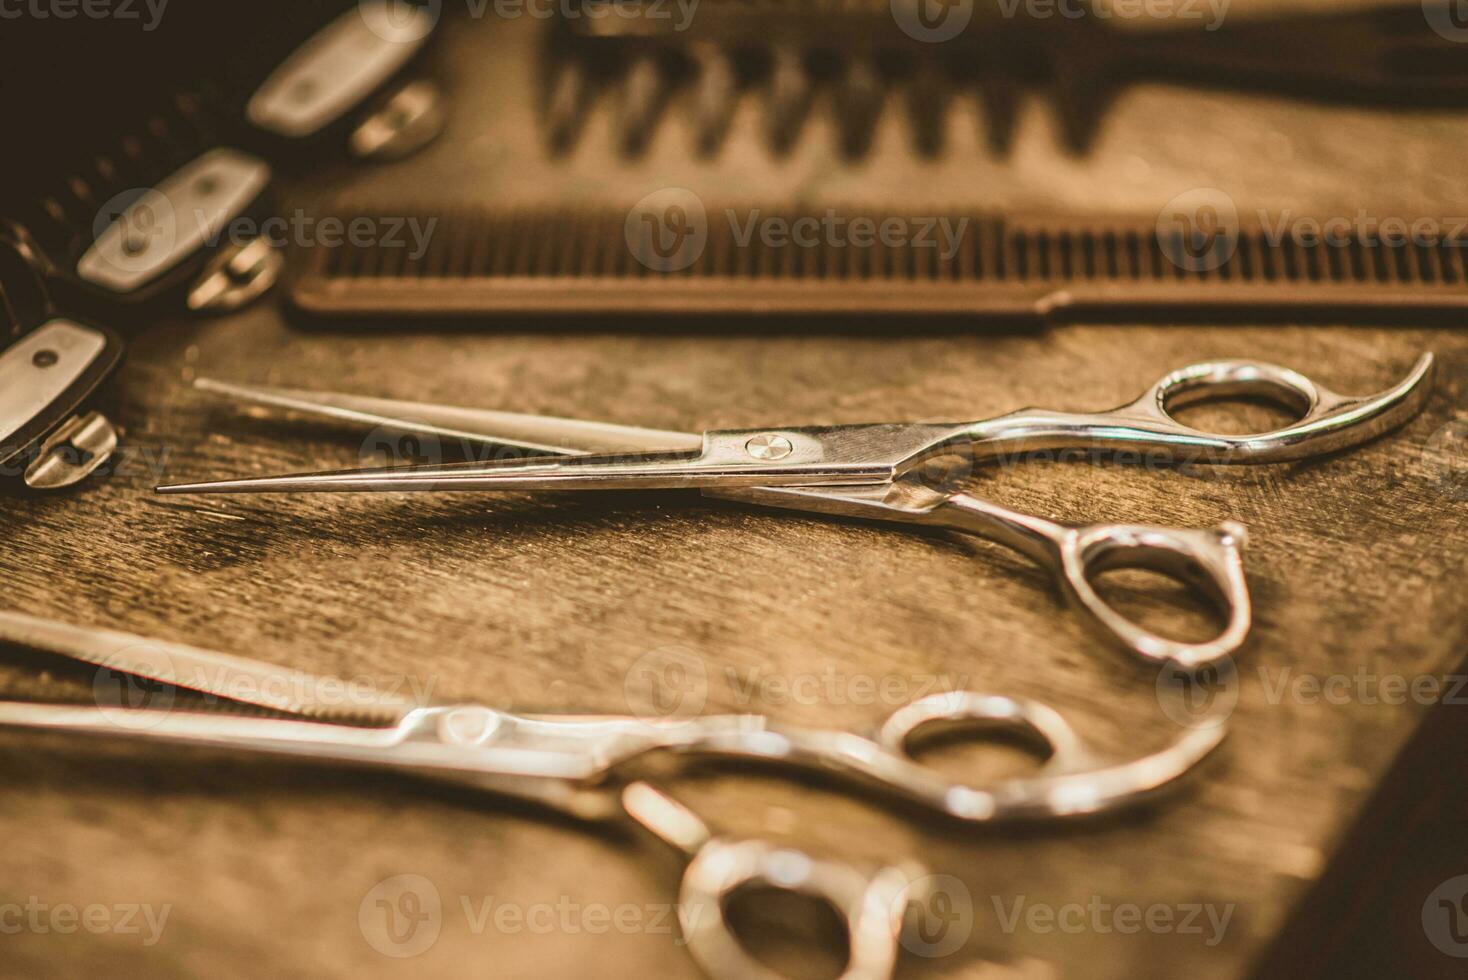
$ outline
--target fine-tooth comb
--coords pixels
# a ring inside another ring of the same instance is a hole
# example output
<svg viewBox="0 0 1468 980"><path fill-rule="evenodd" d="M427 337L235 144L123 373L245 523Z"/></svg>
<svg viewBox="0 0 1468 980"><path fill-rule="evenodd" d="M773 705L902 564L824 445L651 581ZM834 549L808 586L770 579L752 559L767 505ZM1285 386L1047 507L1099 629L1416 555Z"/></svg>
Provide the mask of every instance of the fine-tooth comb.
<svg viewBox="0 0 1468 980"><path fill-rule="evenodd" d="M1395 240L1366 228L1320 241L1277 232L1266 224L1209 233L1183 224L1160 229L1156 219L1006 216L992 213L909 209L912 240L900 245L840 246L824 239L809 247L768 247L757 234L739 239L748 214L793 223L827 214L745 204L730 208L708 204L705 243L686 257L661 251L650 230L619 209L427 212L413 216L419 228L433 228L420 254L405 241L305 250L290 296L306 314L352 318L477 315L708 314L754 316L796 313L978 316L1014 320L1287 314L1299 318L1390 318L1401 314L1463 310L1468 304L1468 237L1450 227L1435 241ZM832 207L838 216L864 215L869 209ZM405 215L400 208L355 213Z"/></svg>
<svg viewBox="0 0 1468 980"><path fill-rule="evenodd" d="M965 92L978 96L992 150L1003 153L1011 143L1021 90L1035 86L1052 94L1068 148L1079 154L1091 144L1119 87L1142 79L1268 91L1335 101L1436 106L1468 104L1468 46L1437 32L1419 4L1324 15L1218 18L1206 2L1178 6L1198 16L1173 18L1144 31L1115 25L1122 17L1026 15L1026 4L974 3L964 29L941 43L917 39L898 23L902 6L943 6L933 0L702 0L686 17L668 0L628 0L617 4L618 15L565 17L552 29L543 57L543 126L553 151L573 148L599 92L614 90L610 105L622 151L635 156L648 144L679 89L687 89L697 153L717 153L742 94L757 92L763 103L765 139L772 154L786 153L795 142L821 91L829 89L842 151L851 158L864 155L889 93L900 91L915 152L931 156L941 151L947 106Z"/></svg>

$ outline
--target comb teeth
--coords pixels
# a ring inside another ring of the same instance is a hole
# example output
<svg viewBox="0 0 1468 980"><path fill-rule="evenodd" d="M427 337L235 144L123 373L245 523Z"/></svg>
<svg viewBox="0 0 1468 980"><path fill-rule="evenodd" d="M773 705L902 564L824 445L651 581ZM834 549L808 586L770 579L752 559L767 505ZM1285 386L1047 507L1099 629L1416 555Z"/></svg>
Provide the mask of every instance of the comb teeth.
<svg viewBox="0 0 1468 980"><path fill-rule="evenodd" d="M622 110L615 124L623 154L636 157L650 144L660 119L686 88L697 153L716 154L736 102L747 95L762 98L766 149L779 156L796 144L814 103L832 110L840 150L848 157L864 156L889 94L907 109L915 154L934 156L943 142L932 135L945 103L927 97L937 87L960 99L977 98L992 151L1003 154L1010 146L1021 89L1038 87L1052 97L1067 149L1080 154L1093 144L1118 86L1141 80L1284 92L1318 99L1383 104L1462 105L1468 102L1468 48L1434 32L1420 10L1352 12L1210 20L1199 10L1164 21L1154 30L1127 30L1102 17L1028 13L1022 4L1008 13L989 2L947 6L935 22L925 0L705 0L681 22L674 12L629 0L624 19L573 17L556 22L545 50L546 130L553 151L570 150L596 90L620 88Z"/></svg>
<svg viewBox="0 0 1468 980"><path fill-rule="evenodd" d="M1190 241L1181 234L1159 236L1153 221L1028 219L978 213L916 211L905 221L912 234L906 243L773 245L747 233L750 214L787 223L864 214L863 210L833 208L821 213L756 207L708 208L703 247L673 256L662 271L638 256L664 258L647 234L631 234L627 211L475 211L416 216L422 227L436 220L428 247L418 256L403 247L311 248L292 297L306 311L326 314L524 312L788 312L1028 313L1057 304L1139 310L1158 305L1278 308L1460 308L1468 302L1467 241L1385 244L1352 237L1325 245L1246 228L1233 239ZM919 231L931 223L927 244L918 243Z"/></svg>
<svg viewBox="0 0 1468 980"><path fill-rule="evenodd" d="M555 155L573 152L593 110L611 113L619 152L628 159L641 156L671 113L683 115L692 134L690 150L701 157L713 157L721 150L741 100L759 103L764 146L773 157L788 154L799 141L818 108L833 117L840 151L845 158L858 159L866 155L889 101L901 106L910 130L912 151L925 158L936 155L944 140L933 135L944 127L951 104L973 99L988 131L990 146L1006 149L1018 114L1019 84L989 72L976 84L969 69L923 63L909 57L894 57L877 46L870 53L831 50L798 44L772 44L763 50L735 49L707 43L657 53L561 52L546 65L541 126L547 148ZM597 93L609 87L614 96L596 104ZM1057 98L1072 90L1057 87ZM1096 110L1107 100L1098 95Z"/></svg>
<svg viewBox="0 0 1468 980"><path fill-rule="evenodd" d="M1141 222L1089 220L1024 222L990 214L923 212L900 218L913 230L932 223L930 244L812 246L768 245L755 233L742 242L741 225L752 215L785 223L821 222L826 215L861 215L873 209L831 207L827 212L792 212L756 206L709 209L707 244L686 267L665 273L640 262L628 238L626 211L552 211L462 212L415 216L414 220L435 230L421 256L402 246L312 248L311 275L334 279L623 278L636 277L845 279L1031 282L1220 280L1244 283L1362 283L1399 286L1462 285L1468 277L1463 258L1468 242L1369 244L1354 235L1343 241L1310 245L1294 236L1278 242L1261 229L1239 233L1232 254L1215 265L1181 235L1161 236ZM938 228L963 229L950 256ZM1192 270L1172 258L1185 253L1200 256ZM359 211L342 219L347 222L366 213Z"/></svg>

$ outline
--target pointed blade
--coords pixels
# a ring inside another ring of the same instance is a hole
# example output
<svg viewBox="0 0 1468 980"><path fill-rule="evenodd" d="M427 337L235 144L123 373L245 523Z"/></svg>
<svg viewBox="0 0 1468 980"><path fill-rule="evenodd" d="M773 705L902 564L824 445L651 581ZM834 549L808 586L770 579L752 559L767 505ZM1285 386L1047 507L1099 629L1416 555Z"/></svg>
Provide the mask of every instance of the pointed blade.
<svg viewBox="0 0 1468 980"><path fill-rule="evenodd" d="M394 723L418 705L407 698L375 690L345 695L346 683L258 661L123 632L59 622L12 612L0 612L0 641L111 670L250 705L310 717L344 716L379 719L384 723Z"/></svg>
<svg viewBox="0 0 1468 980"><path fill-rule="evenodd" d="M702 446L702 435L572 419L433 404L282 387L241 384L200 377L194 387L233 399L368 427L383 427L399 432L433 436L438 439L481 445L509 446L545 454L574 455L596 453L674 451L695 452Z"/></svg>
<svg viewBox="0 0 1468 980"><path fill-rule="evenodd" d="M706 433L700 454L662 453L420 465L310 473L157 487L159 493L327 492L692 489L730 487L887 483L894 479L900 467L965 433L968 426L948 424L876 424L771 430L731 430Z"/></svg>

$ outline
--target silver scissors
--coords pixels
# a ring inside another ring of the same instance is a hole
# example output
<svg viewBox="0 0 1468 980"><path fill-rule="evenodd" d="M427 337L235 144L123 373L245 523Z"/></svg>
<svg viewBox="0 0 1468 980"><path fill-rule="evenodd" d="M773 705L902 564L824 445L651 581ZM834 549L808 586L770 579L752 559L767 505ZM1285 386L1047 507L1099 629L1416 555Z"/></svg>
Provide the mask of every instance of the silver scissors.
<svg viewBox="0 0 1468 980"><path fill-rule="evenodd" d="M902 803L969 824L1057 820L1107 813L1141 803L1175 786L1221 743L1227 731L1222 719L1202 719L1157 753L1119 762L1103 760L1051 707L1029 699L962 692L929 696L899 708L871 735L787 725L758 714L700 716L688 719L519 714L477 704L436 705L370 690L353 696L344 682L206 650L119 632L0 612L0 640L99 667L96 704L76 705L0 700L0 727L111 738L131 738L401 772L515 797L591 822L628 815L682 852L688 862L680 887L680 922L693 955L715 978L773 978L773 974L742 950L722 912L732 893L749 885L794 892L828 902L847 924L850 953L844 980L886 980L896 962L904 914L921 897L922 872L912 865L884 867L872 873L756 840L715 837L698 817L629 771L652 753L772 764L876 790ZM955 725L1011 731L1050 750L1034 774L975 785L961 784L914 760L911 750L926 733ZM188 709L172 700L176 687L291 716L265 717ZM151 705L138 708L130 696L105 695L113 675L165 684Z"/></svg>
<svg viewBox="0 0 1468 980"><path fill-rule="evenodd" d="M1213 361L1184 367L1165 376L1135 401L1107 412L1075 413L1029 409L970 423L898 423L710 431L700 434L199 379L198 387L241 400L359 424L543 454L534 458L399 466L161 486L160 493L673 489L696 488L713 497L779 508L944 528L987 537L1020 551L1053 572L1063 594L1094 626L1146 661L1194 673L1230 655L1242 645L1251 627L1251 607L1242 563L1245 529L1234 521L1209 530L1103 523L1071 527L1006 508L957 489L950 477L933 478L933 464L959 457L966 463L1019 460L1036 451L1122 451L1175 463L1278 463L1315 457L1359 445L1404 423L1419 411L1431 394L1434 358L1424 353L1404 380L1378 395L1341 396L1286 368L1250 360ZM1201 642L1182 642L1145 629L1109 606L1091 584L1096 573L1120 567L1151 568L1192 587L1215 605L1226 621L1219 635ZM1240 436L1199 430L1176 421L1171 410L1198 401L1242 396L1268 398L1297 412L1297 421L1272 431Z"/></svg>

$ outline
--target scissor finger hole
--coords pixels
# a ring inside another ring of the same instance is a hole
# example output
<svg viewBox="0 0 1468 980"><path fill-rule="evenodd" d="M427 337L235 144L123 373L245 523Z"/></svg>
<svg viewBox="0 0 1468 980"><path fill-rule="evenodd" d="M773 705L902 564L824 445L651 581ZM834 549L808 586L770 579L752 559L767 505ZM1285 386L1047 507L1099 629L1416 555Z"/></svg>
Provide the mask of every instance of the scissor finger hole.
<svg viewBox="0 0 1468 980"><path fill-rule="evenodd" d="M1055 750L1049 739L1031 725L1021 720L967 717L929 719L908 732L903 741L903 750L915 760L959 782L975 784L996 781L1032 773L1053 757Z"/></svg>
<svg viewBox="0 0 1468 980"><path fill-rule="evenodd" d="M1226 615L1211 587L1182 577L1153 569L1118 564L1090 572L1087 577L1096 593L1106 605L1137 626L1155 635L1185 643L1202 643L1217 637L1227 624Z"/></svg>
<svg viewBox="0 0 1468 980"><path fill-rule="evenodd" d="M728 843L715 840L703 846L686 871L680 895L679 923L694 955L712 977L769 980L784 977L838 977L850 979L890 975L897 954L891 918L899 892L875 891L885 880L871 877L848 865L821 861L797 851L781 849L757 840Z"/></svg>
<svg viewBox="0 0 1468 980"><path fill-rule="evenodd" d="M850 938L846 922L840 912L826 898L752 882L738 888L723 898L722 911L733 935L748 955L780 976L798 980L829 980L842 976L850 963Z"/></svg>
<svg viewBox="0 0 1468 980"><path fill-rule="evenodd" d="M1254 435L1286 428L1304 418L1304 411L1284 406L1279 400L1258 396L1216 396L1197 400L1174 408L1169 407L1168 415L1181 424L1200 431L1231 435Z"/></svg>
<svg viewBox="0 0 1468 980"><path fill-rule="evenodd" d="M1165 382L1158 391L1159 408L1177 423L1201 431L1227 435L1257 435L1287 427L1303 420L1317 403L1319 394L1308 380L1290 371L1263 365L1210 365L1213 370L1203 373L1177 375Z"/></svg>

